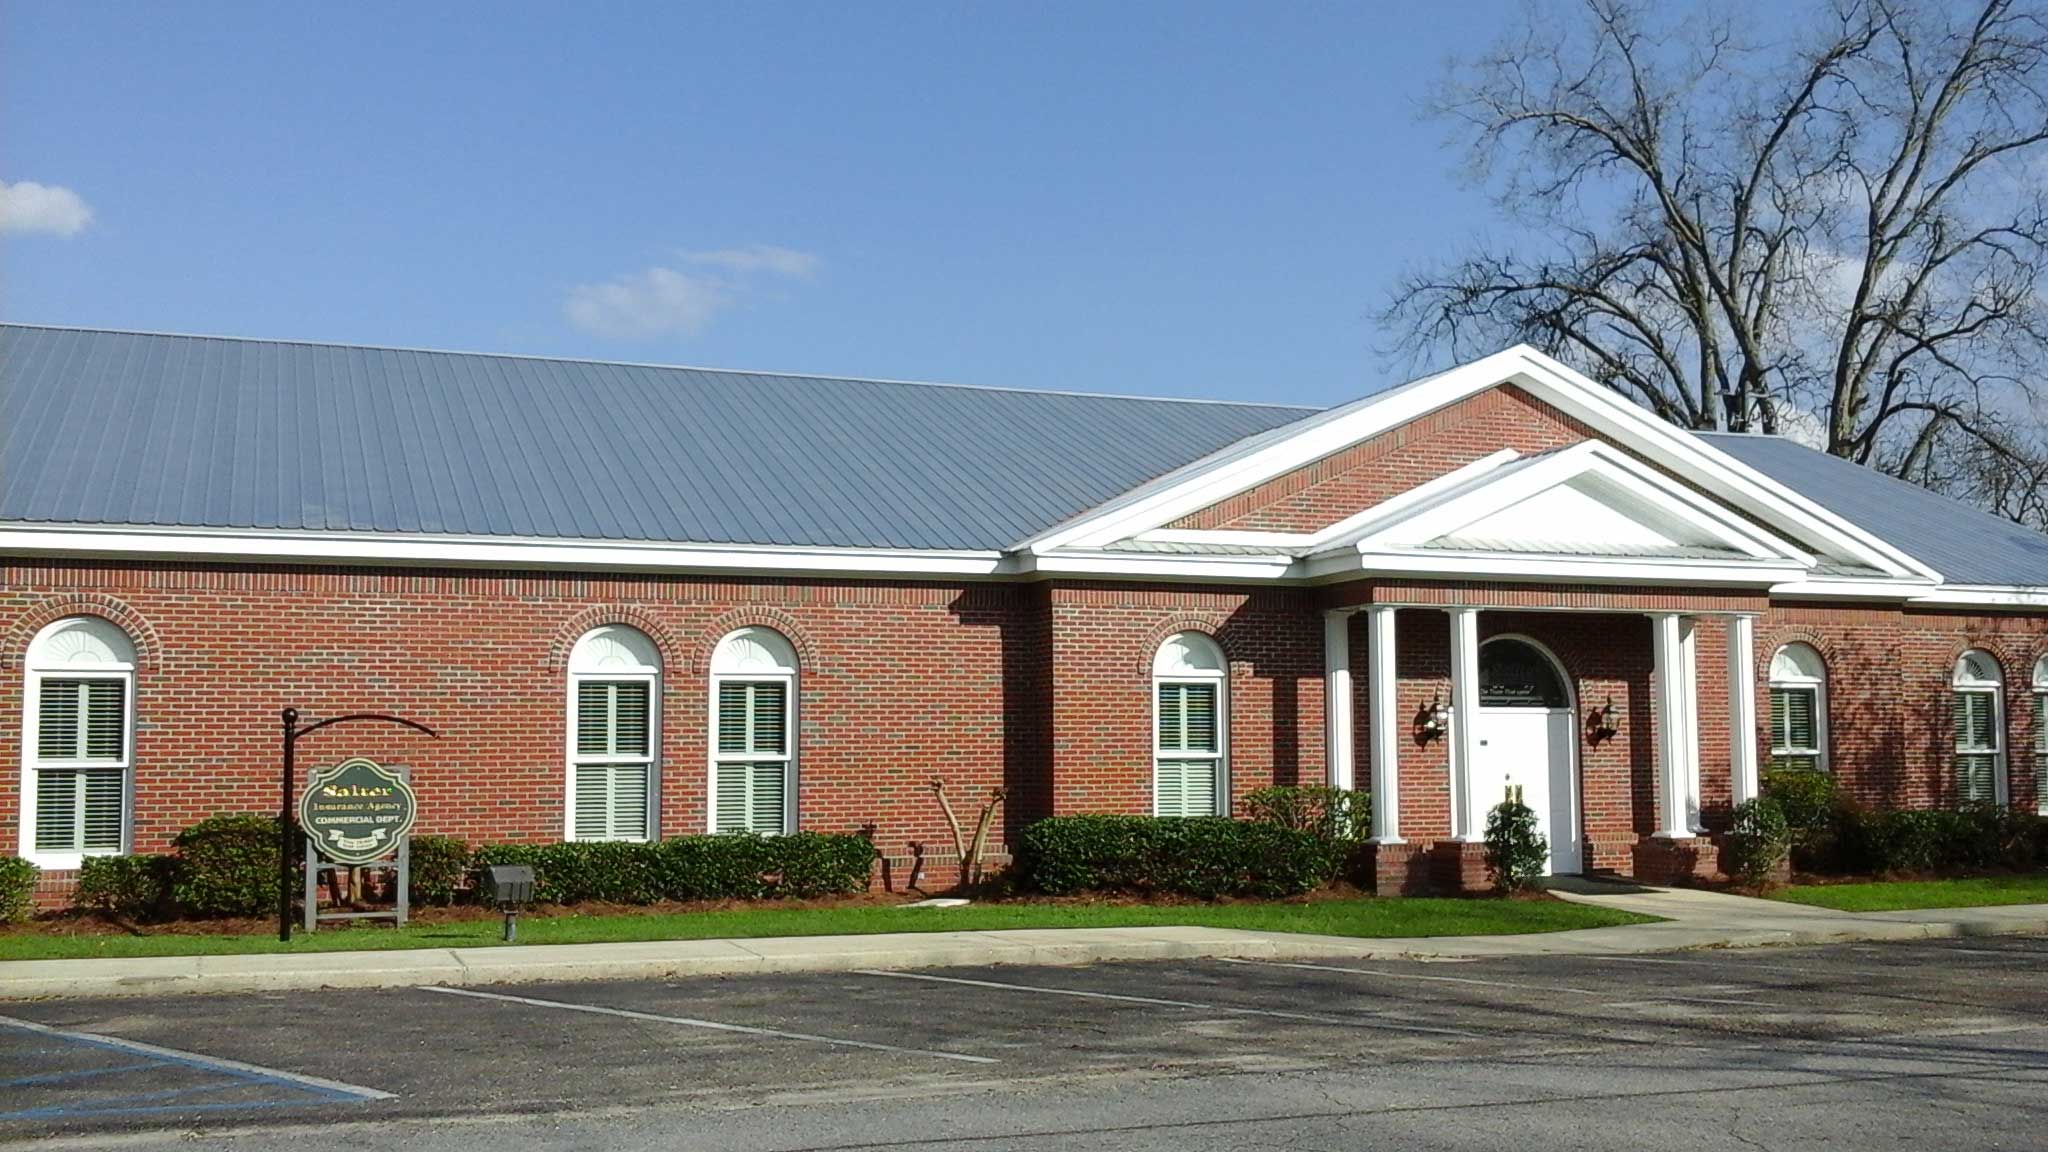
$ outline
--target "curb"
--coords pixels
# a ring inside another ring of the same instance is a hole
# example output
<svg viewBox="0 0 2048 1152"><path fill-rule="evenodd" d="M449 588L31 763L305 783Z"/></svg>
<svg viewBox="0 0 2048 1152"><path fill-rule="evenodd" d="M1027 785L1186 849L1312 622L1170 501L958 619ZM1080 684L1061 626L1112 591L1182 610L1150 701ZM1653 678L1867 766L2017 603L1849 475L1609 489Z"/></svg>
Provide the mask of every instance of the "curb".
<svg viewBox="0 0 2048 1152"><path fill-rule="evenodd" d="M1372 940L1196 928L1055 929L445 949L0 962L0 1000L251 993L422 986L463 986L993 965L1074 966L1113 961L1218 959L1388 961L1498 958L1519 955L1591 955L2048 933L2048 913L2035 906L2019 914L1982 909L1951 919L1826 919L1816 923L1762 925L1733 930L1677 921L1541 934Z"/></svg>

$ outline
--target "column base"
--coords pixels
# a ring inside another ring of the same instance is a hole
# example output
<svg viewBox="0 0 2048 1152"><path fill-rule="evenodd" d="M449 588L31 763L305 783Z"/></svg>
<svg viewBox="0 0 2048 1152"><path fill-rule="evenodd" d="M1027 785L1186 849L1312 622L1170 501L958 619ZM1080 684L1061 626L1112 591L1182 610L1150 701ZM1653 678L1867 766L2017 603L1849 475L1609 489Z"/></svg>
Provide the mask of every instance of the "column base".
<svg viewBox="0 0 2048 1152"><path fill-rule="evenodd" d="M1422 846L1402 841L1371 842L1361 849L1358 879L1361 885L1376 896L1385 897L1420 894L1430 890L1430 871Z"/></svg>
<svg viewBox="0 0 2048 1152"><path fill-rule="evenodd" d="M1431 870L1436 888L1440 891L1455 894L1473 894L1489 892L1494 888L1486 863L1484 843L1473 841L1446 840L1437 842L1430 847Z"/></svg>
<svg viewBox="0 0 2048 1152"><path fill-rule="evenodd" d="M1684 886L1713 881L1720 877L1718 844L1706 836L1670 837L1659 834L1638 840L1632 852L1632 878L1647 884L1671 886Z"/></svg>

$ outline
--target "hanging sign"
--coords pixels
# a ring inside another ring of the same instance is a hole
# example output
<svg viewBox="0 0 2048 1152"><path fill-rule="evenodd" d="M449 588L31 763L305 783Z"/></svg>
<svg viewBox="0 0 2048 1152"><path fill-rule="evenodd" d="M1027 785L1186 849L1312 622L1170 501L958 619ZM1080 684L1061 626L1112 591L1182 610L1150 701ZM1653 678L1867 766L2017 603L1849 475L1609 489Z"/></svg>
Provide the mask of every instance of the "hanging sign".
<svg viewBox="0 0 2048 1152"><path fill-rule="evenodd" d="M302 797L299 810L300 826L324 860L345 864L366 864L394 855L414 824L417 806L415 794L403 776L366 758L352 758L330 767L316 770Z"/></svg>

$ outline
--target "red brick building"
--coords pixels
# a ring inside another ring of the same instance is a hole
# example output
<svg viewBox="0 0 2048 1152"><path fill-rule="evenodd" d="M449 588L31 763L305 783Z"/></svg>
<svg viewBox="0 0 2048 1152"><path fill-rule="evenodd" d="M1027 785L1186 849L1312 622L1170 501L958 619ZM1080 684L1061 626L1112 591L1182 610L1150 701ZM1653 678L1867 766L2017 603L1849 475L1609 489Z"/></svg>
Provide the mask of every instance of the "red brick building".
<svg viewBox="0 0 2048 1152"><path fill-rule="evenodd" d="M870 830L892 867L944 868L951 846L927 784L1008 791L994 840L1046 813L1233 813L1247 792L1277 782L1371 787L1380 887L1393 892L1472 876L1486 810L1514 788L1540 812L1557 872L1606 869L1653 877L1712 868L1711 834L1772 764L1826 771L1870 805L1939 805L1974 798L2036 809L2048 665L2048 539L1783 440L1684 433L1525 347L1326 411L392 350L6 326L0 335L0 711L0 839L44 868L54 894L87 853L163 851L178 830L216 811L276 809L280 713L398 712L443 734L337 727L301 745L310 764L358 754L411 767L423 829L487 841L653 837L732 829Z"/></svg>

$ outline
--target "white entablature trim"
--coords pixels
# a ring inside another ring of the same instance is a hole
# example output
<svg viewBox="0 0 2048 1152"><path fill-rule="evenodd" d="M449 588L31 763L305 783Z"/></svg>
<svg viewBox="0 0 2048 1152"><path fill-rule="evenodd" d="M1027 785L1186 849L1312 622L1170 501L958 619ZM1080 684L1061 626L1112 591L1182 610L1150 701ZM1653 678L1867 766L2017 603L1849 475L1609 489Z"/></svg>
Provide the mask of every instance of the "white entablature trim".
<svg viewBox="0 0 2048 1152"><path fill-rule="evenodd" d="M1896 578L1935 584L1940 573L1711 445L1676 428L1552 358L1524 344L1249 439L1167 475L1097 509L1019 543L1017 547L1040 555L1066 548L1094 549L1139 536L1350 446L1495 386L1512 384L1608 438L1689 479L1733 509L1777 531L1818 545L1827 553L1860 562Z"/></svg>

